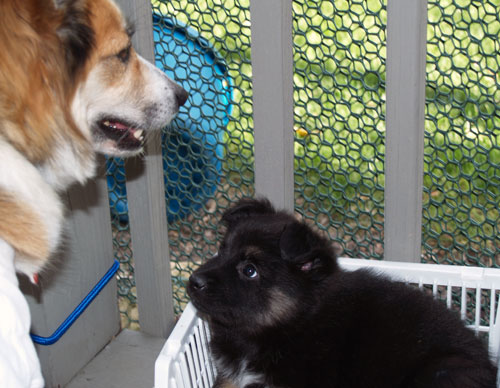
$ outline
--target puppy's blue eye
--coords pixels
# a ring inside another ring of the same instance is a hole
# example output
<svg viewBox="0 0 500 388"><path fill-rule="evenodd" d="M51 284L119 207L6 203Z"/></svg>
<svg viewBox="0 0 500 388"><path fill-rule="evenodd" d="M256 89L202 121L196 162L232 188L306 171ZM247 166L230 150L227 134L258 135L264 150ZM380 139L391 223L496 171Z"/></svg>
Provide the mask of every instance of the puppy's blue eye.
<svg viewBox="0 0 500 388"><path fill-rule="evenodd" d="M242 269L242 271L243 275L249 278L255 278L259 275L258 274L256 267L252 264L246 264Z"/></svg>

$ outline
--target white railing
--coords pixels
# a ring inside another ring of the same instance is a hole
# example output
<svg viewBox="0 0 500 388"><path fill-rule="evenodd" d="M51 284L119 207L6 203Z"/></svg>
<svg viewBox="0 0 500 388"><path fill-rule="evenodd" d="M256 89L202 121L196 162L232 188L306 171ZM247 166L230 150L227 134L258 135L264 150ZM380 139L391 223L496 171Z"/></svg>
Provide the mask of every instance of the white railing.
<svg viewBox="0 0 500 388"><path fill-rule="evenodd" d="M384 254L385 260L420 262L421 240L425 86L427 1L403 0L388 0L387 21L386 125ZM253 89L255 144L255 184L257 193L268 196L277 206L293 210L293 123L292 20L292 0L251 0Z"/></svg>

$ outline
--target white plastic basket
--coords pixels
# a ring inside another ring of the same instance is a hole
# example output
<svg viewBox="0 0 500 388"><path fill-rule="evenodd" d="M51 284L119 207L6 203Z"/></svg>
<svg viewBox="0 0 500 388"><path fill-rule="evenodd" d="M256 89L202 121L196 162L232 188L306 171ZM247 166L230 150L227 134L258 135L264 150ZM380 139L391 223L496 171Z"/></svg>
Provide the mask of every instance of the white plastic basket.
<svg viewBox="0 0 500 388"><path fill-rule="evenodd" d="M481 336L487 336L490 355L493 361L498 365L498 355L500 343L500 311L499 307L500 283L500 269L489 269L473 267L375 261L340 258L339 263L345 270L353 270L363 267L370 267L376 271L407 283L414 284L445 302L449 308L457 309L469 327ZM215 371L211 363L208 347L209 333L207 326L197 315L194 307L189 303L155 362L155 388L211 388L215 378Z"/></svg>

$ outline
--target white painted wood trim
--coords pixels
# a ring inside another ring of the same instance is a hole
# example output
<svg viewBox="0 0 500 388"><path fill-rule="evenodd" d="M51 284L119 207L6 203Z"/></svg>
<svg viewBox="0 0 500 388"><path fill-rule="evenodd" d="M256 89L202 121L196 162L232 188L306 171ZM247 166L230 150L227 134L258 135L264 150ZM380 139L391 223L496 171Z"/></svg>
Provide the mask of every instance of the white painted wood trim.
<svg viewBox="0 0 500 388"><path fill-rule="evenodd" d="M293 66L292 43L292 0L250 0L252 45L251 47L252 69L253 101L255 147L255 189L257 195L265 195L278 207L292 211L294 207L294 165L293 110Z"/></svg>
<svg viewBox="0 0 500 388"><path fill-rule="evenodd" d="M384 256L385 260L419 262L421 255L421 241L424 129L426 44L427 0L389 0L387 10L387 60L386 91L387 95L386 122L385 194L385 205Z"/></svg>
<svg viewBox="0 0 500 388"><path fill-rule="evenodd" d="M151 141L147 144L145 157L131 159L126 161L126 168L127 180L126 186L129 206L129 215L135 270L135 275L137 290L137 301L139 312L139 320L141 331L150 335L161 337L167 337L174 325L174 314L170 266L163 166L160 139L160 135L150 137ZM151 2L145 0L119 0L118 2L125 14L135 24L136 32L133 38L133 43L138 53L151 62L154 62L154 55Z"/></svg>

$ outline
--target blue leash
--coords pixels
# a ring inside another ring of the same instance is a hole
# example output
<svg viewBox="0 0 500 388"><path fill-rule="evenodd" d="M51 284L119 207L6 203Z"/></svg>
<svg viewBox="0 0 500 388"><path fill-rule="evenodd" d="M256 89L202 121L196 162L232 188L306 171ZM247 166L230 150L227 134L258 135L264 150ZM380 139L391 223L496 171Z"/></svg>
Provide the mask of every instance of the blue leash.
<svg viewBox="0 0 500 388"><path fill-rule="evenodd" d="M87 295L73 311L55 331L50 337L42 337L31 333L31 337L34 342L41 345L51 345L58 341L62 336L71 326L85 310L100 292L113 277L119 268L119 261L115 259L114 263L112 266Z"/></svg>

